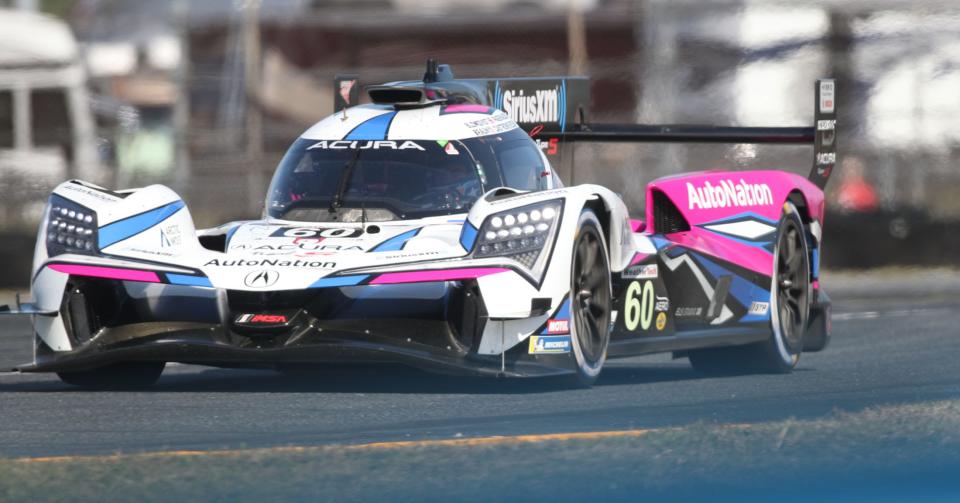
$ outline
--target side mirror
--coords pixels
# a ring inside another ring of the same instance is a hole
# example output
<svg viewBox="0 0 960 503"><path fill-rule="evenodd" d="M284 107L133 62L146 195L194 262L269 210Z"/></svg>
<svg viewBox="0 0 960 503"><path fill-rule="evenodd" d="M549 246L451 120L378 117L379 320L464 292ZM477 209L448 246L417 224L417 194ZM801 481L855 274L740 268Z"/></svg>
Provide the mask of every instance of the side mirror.
<svg viewBox="0 0 960 503"><path fill-rule="evenodd" d="M631 219L630 222L631 228L634 233L638 233L642 232L646 230L646 224L643 220L635 219Z"/></svg>

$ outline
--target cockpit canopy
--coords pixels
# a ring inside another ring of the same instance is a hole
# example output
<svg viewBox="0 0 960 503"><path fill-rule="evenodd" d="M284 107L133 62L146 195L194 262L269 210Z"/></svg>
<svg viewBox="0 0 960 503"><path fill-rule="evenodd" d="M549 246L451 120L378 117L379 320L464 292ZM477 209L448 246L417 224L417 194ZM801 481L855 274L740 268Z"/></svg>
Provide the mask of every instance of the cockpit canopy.
<svg viewBox="0 0 960 503"><path fill-rule="evenodd" d="M537 146L523 130L516 128L503 133L460 140L323 140L300 138L290 148L279 164L268 192L266 211L269 217L295 221L332 222L387 221L466 213L476 200L488 190L504 186L525 191L534 191L548 188L548 176L544 159Z"/></svg>

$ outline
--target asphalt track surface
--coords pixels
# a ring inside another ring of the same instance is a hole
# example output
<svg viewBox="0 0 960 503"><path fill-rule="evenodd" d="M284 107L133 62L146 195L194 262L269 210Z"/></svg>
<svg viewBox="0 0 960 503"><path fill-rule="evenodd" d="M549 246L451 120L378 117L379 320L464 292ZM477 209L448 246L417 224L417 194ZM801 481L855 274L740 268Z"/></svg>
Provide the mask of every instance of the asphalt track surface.
<svg viewBox="0 0 960 503"><path fill-rule="evenodd" d="M165 450L195 450L296 445L350 444L387 441L616 430L687 425L694 422L747 423L794 418L818 418L836 410L855 411L872 406L960 398L960 283L956 274L907 274L879 277L838 276L824 281L835 300L834 339L827 351L805 355L792 375L762 375L713 378L695 374L685 359L673 360L666 354L610 361L593 390L568 390L544 380L507 380L438 376L400 368L348 368L292 377L269 371L226 370L180 365L170 366L154 390L147 392L86 392L61 383L55 375L0 373L0 458L66 455L90 455ZM29 322L3 317L0 321L0 369L30 360Z"/></svg>

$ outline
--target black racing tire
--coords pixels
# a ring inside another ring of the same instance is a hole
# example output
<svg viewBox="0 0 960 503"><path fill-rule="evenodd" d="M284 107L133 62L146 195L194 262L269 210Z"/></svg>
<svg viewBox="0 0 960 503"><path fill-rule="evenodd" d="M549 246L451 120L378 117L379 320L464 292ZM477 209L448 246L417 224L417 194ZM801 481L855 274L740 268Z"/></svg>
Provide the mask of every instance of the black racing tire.
<svg viewBox="0 0 960 503"><path fill-rule="evenodd" d="M155 384L161 375L165 367L165 362L121 362L89 370L64 372L57 373L60 379L65 383L86 389L97 390L137 390L149 388Z"/></svg>
<svg viewBox="0 0 960 503"><path fill-rule="evenodd" d="M606 360L610 337L610 326L612 299L612 282L607 248L601 224L592 210L586 209L581 213L572 251L570 300L571 306L571 351L576 371L568 381L574 387L589 388L596 381Z"/></svg>
<svg viewBox="0 0 960 503"><path fill-rule="evenodd" d="M688 358L696 371L707 374L720 375L755 373L789 373L796 367L803 349L803 341L810 319L811 294L810 277L810 257L803 222L796 207L788 201L784 205L777 231L777 240L774 252L774 273L771 279L771 292L769 309L771 320L771 337L763 342L740 346L695 350L688 351Z"/></svg>

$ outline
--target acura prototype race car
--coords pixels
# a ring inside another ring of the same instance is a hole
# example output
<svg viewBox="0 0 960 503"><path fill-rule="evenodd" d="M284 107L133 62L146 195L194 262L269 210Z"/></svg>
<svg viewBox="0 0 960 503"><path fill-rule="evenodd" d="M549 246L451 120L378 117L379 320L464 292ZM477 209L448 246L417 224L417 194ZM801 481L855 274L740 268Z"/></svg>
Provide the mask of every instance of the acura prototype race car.
<svg viewBox="0 0 960 503"><path fill-rule="evenodd" d="M704 372L791 372L803 351L822 350L829 338L830 300L817 282L824 206L823 188L836 160L834 82L817 81L814 127L766 128L592 124L585 121L590 82L580 77L455 80L448 66L431 61L423 79L367 87L370 104L347 107L358 98L355 77L338 78L338 109L297 138L278 165L266 195L263 218L196 230L184 200L163 185L115 191L72 179L60 185L49 198L39 230L32 271L32 300L1 311L33 317L35 362L19 367L20 372L55 372L67 383L91 387L144 386L155 383L167 362L221 366L286 368L337 363L397 362L438 372L507 376L565 376L577 385L589 385L598 377L607 358L671 351ZM647 186L645 218L632 219L617 192L591 184L564 186L558 173L559 157L575 141L649 141L814 144L815 162L809 178L778 170L686 173L655 180Z"/></svg>

